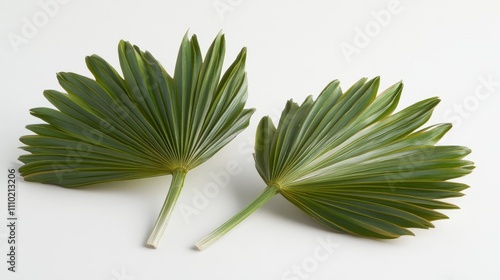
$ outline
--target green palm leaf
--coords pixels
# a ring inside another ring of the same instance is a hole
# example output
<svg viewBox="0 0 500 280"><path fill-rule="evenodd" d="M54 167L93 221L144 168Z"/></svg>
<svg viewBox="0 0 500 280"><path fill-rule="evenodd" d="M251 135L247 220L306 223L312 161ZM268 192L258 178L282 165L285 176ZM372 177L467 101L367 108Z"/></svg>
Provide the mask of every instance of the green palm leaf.
<svg viewBox="0 0 500 280"><path fill-rule="evenodd" d="M457 146L435 146L436 142L451 128L450 124L435 125L418 130L430 117L434 108L440 101L436 98L426 99L393 114L399 100L403 85L399 82L377 96L379 77L368 81L363 78L342 94L338 81L332 81L314 101L310 95L300 106L292 101L288 101L276 128L269 117L264 117L259 123L256 134L255 155L256 168L267 186L263 193L239 213L196 245L202 250L216 240L278 193L320 223L335 231L363 237L388 239L413 234L408 228L433 228L431 221L448 218L435 209L453 209L457 206L438 200L461 196L467 185L447 180L466 175L473 170L473 162L462 159L471 152L468 148Z"/></svg>
<svg viewBox="0 0 500 280"><path fill-rule="evenodd" d="M155 227L147 245L156 249L158 245L173 207L182 187L186 173L209 159L247 126L254 109L244 109L247 96L247 79L245 70L246 48L242 49L236 59L222 76L222 69L225 52L225 36L220 34L215 38L203 60L196 36L184 37L178 54L174 76L170 76L160 64L149 52L144 52L124 40L119 43L119 58L123 77L103 59L96 55L86 57L87 66L96 79L89 78L73 73L59 73L57 77L61 86L67 93L50 90L45 91L44 96L58 109L34 108L30 113L46 123L26 126L36 134L24 136L20 139L26 146L22 148L30 153L18 158L25 164L19 169L25 180L69 187L79 187L85 185L171 174L173 178L170 189Z"/></svg>

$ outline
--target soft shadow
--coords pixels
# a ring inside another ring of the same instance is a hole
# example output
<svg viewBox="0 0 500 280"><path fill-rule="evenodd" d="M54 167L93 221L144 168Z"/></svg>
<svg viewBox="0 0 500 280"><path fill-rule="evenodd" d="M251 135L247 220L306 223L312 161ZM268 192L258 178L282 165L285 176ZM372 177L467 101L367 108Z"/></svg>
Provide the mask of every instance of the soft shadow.
<svg viewBox="0 0 500 280"><path fill-rule="evenodd" d="M144 189L159 188L163 189L168 190L171 180L171 175L165 175L163 176L152 177L146 178L136 179L119 181L109 182L94 184L73 188L66 188L69 189L73 189L79 191L106 192L114 192L118 191L123 192L138 192L136 193L144 192Z"/></svg>
<svg viewBox="0 0 500 280"><path fill-rule="evenodd" d="M276 217L276 219L286 219L295 223L304 225L328 232L332 232L331 230L317 222L279 194L276 195L258 210L256 211L265 211ZM260 177L256 173L254 177L253 174L238 176L236 181L241 183L228 188L232 193L234 200L238 201L241 206L241 209L247 205L259 195L265 188L265 184Z"/></svg>
<svg viewBox="0 0 500 280"><path fill-rule="evenodd" d="M362 241L360 242L392 243L390 240L366 238L355 236L342 232L335 231L321 224L305 213L278 193L264 205L257 211L265 211L273 216L277 219L285 219L299 225L304 225L315 229L325 233L339 234L343 238ZM259 178L242 176L244 178L239 178L237 182L243 182L231 188L233 193L234 199L240 202L242 208L244 207L259 195L264 190L265 186L264 182ZM192 248L197 251L196 246Z"/></svg>

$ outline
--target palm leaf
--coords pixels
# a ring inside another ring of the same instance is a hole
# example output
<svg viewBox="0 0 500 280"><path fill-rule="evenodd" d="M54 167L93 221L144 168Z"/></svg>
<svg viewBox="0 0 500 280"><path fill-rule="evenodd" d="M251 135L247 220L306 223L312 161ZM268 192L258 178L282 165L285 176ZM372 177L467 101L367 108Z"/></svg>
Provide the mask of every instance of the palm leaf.
<svg viewBox="0 0 500 280"><path fill-rule="evenodd" d="M61 86L67 93L50 90L45 91L44 95L57 109L33 108L30 113L46 123L26 126L35 134L19 138L25 145L23 149L30 153L19 157L24 164L19 170L26 181L38 182L72 188L93 184L171 174L173 178L170 190L147 246L157 248L173 207L182 187L186 173L206 161L248 126L250 117L254 110L244 108L247 96L247 79L245 69L246 49L243 48L231 66L222 74L223 61L225 53L225 37L221 33L215 38L203 60L195 34L189 40L187 35L183 38L177 58L174 76L170 76L160 64L149 52L145 52L125 41L118 43L119 58L123 77L101 57L93 55L86 58L87 65L95 79L72 73L59 73L57 77Z"/></svg>
<svg viewBox="0 0 500 280"><path fill-rule="evenodd" d="M469 174L474 167L472 162L462 159L471 152L468 148L457 146L435 146L450 128L451 124L441 124L419 129L430 117L434 108L440 101L436 98L426 99L393 114L399 100L403 86L401 82L392 86L377 96L379 77L368 81L362 78L343 94L338 81L334 81L325 88L315 101L310 95L300 106L292 101L288 101L276 128L269 117L263 117L257 128L255 150L256 167L267 187L252 203L196 245L200 249L205 248L231 229L275 195L279 193L314 219L332 230L363 237L388 239L413 234L408 228L431 228L434 220L448 218L437 209L453 209L458 207L439 200L458 196L469 186L448 180Z"/></svg>

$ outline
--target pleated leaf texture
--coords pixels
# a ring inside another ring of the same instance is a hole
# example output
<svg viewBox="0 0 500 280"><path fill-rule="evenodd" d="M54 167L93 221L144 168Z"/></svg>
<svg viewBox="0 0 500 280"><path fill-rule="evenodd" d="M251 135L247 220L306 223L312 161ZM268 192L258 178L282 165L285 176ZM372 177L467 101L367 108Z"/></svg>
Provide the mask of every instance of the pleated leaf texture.
<svg viewBox="0 0 500 280"><path fill-rule="evenodd" d="M222 76L222 70L225 53L225 36L219 33L203 59L196 35L183 37L172 78L150 52L145 52L125 41L119 42L118 53L123 77L109 64L97 55L86 57L86 63L95 79L72 73L57 73L57 79L66 93L48 89L43 94L57 108L33 108L30 113L46 123L26 126L36 134L20 137L21 142L27 146L21 147L29 153L19 157L24 164L19 170L25 180L69 187L78 187L91 184L172 174L179 177L172 182L182 187L185 173L206 161L228 143L247 126L254 109L245 109L247 94L247 78L245 70L246 48L242 50Z"/></svg>
<svg viewBox="0 0 500 280"><path fill-rule="evenodd" d="M413 234L408 228L433 228L432 221L448 217L436 210L459 208L441 199L463 196L461 191L467 188L466 184L448 181L470 173L474 167L472 162L462 159L471 152L468 148L460 146L439 146L434 144L451 128L451 124L439 124L419 129L431 116L433 110L439 102L439 98L429 98L412 105L396 113L392 114L398 104L403 87L402 83L395 84L377 96L379 77L371 80L361 79L343 93L337 80L330 83L314 101L311 95L300 105L290 100L283 111L276 128L269 116L262 118L256 131L255 155L256 169L268 187L251 204L197 245L201 249L209 245L273 196L279 193L318 222L335 231L363 237L389 239Z"/></svg>

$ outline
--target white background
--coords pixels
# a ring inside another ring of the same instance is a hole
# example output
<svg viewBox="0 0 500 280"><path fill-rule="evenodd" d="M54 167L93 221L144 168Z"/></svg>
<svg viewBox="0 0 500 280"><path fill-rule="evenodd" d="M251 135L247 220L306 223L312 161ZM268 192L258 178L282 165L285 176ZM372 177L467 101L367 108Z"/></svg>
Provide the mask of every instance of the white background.
<svg viewBox="0 0 500 280"><path fill-rule="evenodd" d="M248 46L249 106L257 108L249 128L208 162L189 173L183 191L159 250L148 249L143 245L153 225L169 186L170 176L122 182L74 190L19 181L18 273L7 272L7 229L2 221L0 231L0 279L152 280L157 279L416 279L439 280L500 279L500 191L496 158L500 157L498 129L500 97L500 1L291 1L235 0L144 1L50 0L30 1L0 0L1 137L3 186L0 195L0 219L6 223L6 169L20 167L17 157L21 154L19 136L29 133L23 126L39 121L28 114L30 108L50 105L42 96L43 89L59 89L55 75L59 70L91 75L84 65L84 56L97 53L118 67L117 46L119 39L125 39L153 53L169 71L173 71L178 45L185 32L197 34L204 53L220 29L227 35L227 66L243 46ZM201 253L193 248L193 244L252 200L264 187L253 166L251 155L256 124L263 115L277 116L289 97L301 102L308 94L317 95L328 82L338 78L345 89L362 76L373 77L381 75L381 90L400 80L406 82L399 109L433 95L442 99L430 122L452 122L455 126L441 143L465 145L474 151L469 157L478 166L472 174L459 180L471 185L464 197L450 200L462 209L444 212L452 219L435 222L435 230L415 230L416 236L389 241L373 241L328 232L281 197L277 196L211 247ZM231 176L228 184L218 183L218 194L203 202L199 195L224 174L228 162L238 165L238 174ZM181 208L197 207L197 214L183 215ZM328 240L334 244L328 251L320 245Z"/></svg>

